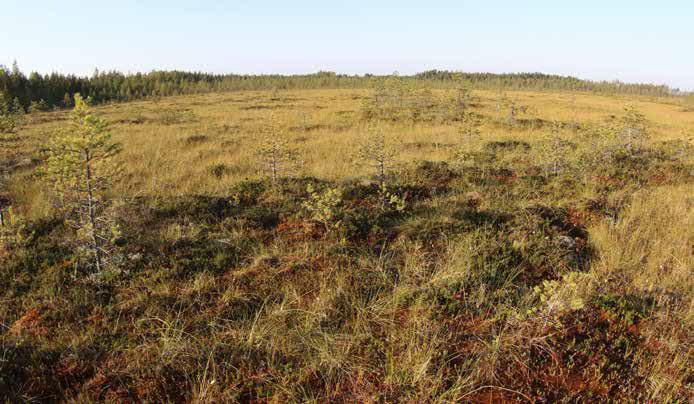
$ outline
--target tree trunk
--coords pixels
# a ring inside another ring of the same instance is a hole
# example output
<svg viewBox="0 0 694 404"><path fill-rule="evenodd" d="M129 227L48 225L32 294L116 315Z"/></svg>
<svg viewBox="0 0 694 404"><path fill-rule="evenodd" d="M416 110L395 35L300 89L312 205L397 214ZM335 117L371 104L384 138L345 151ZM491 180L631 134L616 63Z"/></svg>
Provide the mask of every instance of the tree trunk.
<svg viewBox="0 0 694 404"><path fill-rule="evenodd" d="M94 198L91 165L91 158L89 151L85 151L86 184L88 211L88 218L90 225L90 229L91 247L94 258L94 261L97 273L102 271L102 256L99 247L96 224L96 202Z"/></svg>
<svg viewBox="0 0 694 404"><path fill-rule="evenodd" d="M383 158L378 162L379 168L379 183L380 191L382 198L382 208L384 211L388 203L387 199L386 186L386 175L385 158Z"/></svg>
<svg viewBox="0 0 694 404"><path fill-rule="evenodd" d="M271 164L272 178L272 182L275 183L277 182L278 169L277 165L277 161L276 152L273 152L273 154L271 158Z"/></svg>

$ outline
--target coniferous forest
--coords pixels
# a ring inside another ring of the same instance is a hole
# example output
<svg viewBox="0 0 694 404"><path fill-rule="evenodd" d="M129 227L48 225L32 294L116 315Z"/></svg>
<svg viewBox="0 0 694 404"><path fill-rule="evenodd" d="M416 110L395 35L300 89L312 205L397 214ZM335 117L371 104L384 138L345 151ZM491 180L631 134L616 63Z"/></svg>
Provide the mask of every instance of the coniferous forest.
<svg viewBox="0 0 694 404"><path fill-rule="evenodd" d="M108 72L95 71L90 77L54 73L46 74L32 73L26 76L15 63L11 68L0 66L0 93L10 102L16 98L24 110L45 110L55 108L68 108L74 105L74 94L79 93L97 103L133 100L165 96L230 91L288 89L352 89L374 87L384 76L367 75L357 76L320 72L313 74L287 76L283 75L257 75L213 74L177 71L153 71L149 73L126 74L114 71ZM568 77L535 73L504 74L451 72L433 70L402 78L435 88L452 88L464 82L476 88L494 90L580 91L601 94L620 94L664 97L680 93L664 85L644 84L630 84L618 82L597 82Z"/></svg>

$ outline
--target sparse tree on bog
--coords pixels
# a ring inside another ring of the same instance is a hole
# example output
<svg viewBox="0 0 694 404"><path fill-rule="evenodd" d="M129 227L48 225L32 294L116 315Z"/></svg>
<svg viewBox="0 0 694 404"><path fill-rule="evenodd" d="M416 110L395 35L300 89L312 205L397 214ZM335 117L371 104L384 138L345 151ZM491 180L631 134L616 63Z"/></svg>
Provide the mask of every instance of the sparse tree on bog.
<svg viewBox="0 0 694 404"><path fill-rule="evenodd" d="M4 94L0 92L0 140L3 136L1 135L14 133L16 129L16 119L11 106L6 100ZM5 207L3 203L4 201L3 195L5 190L5 171L6 165L4 161L0 161L0 227L4 226L6 221L5 219L4 212Z"/></svg>
<svg viewBox="0 0 694 404"><path fill-rule="evenodd" d="M450 114L453 120L461 120L466 116L472 102L472 91L468 87L461 83L458 87L454 89L455 93L452 101L450 107Z"/></svg>
<svg viewBox="0 0 694 404"><path fill-rule="evenodd" d="M647 125L647 121L644 115L640 112L632 105L625 106L623 117L619 121L616 128L617 134L628 154L631 154L638 150L649 137Z"/></svg>
<svg viewBox="0 0 694 404"><path fill-rule="evenodd" d="M513 126L517 125L519 116L528 112L528 107L526 106L517 104L514 100L508 99L506 101L506 107L508 111L506 119L507 124Z"/></svg>
<svg viewBox="0 0 694 404"><path fill-rule="evenodd" d="M375 85L373 95L366 100L362 107L362 112L367 119L375 119L391 121L398 121L404 119L418 120L434 103L433 95L429 90L418 91L415 85L414 81L407 81L396 73L378 81Z"/></svg>
<svg viewBox="0 0 694 404"><path fill-rule="evenodd" d="M456 103L463 113L465 113L470 104L472 100L472 91L468 87L464 85L460 85L456 90Z"/></svg>
<svg viewBox="0 0 694 404"><path fill-rule="evenodd" d="M4 94L0 93L0 134L7 133L14 133L16 129L17 122L16 115L13 110L12 105L5 100Z"/></svg>
<svg viewBox="0 0 694 404"><path fill-rule="evenodd" d="M458 132L461 138L462 143L469 147L475 139L476 139L480 136L481 132L480 128L481 124L481 120L476 116L472 114L468 113L463 116Z"/></svg>
<svg viewBox="0 0 694 404"><path fill-rule="evenodd" d="M566 166L568 157L572 146L572 144L562 138L561 133L563 126L561 122L557 121L552 121L549 135L546 139L540 146L541 153L543 154L543 159L545 162L545 175L559 175Z"/></svg>
<svg viewBox="0 0 694 404"><path fill-rule="evenodd" d="M12 113L18 116L21 115L25 114L25 110L20 101L18 97L14 97L10 108Z"/></svg>
<svg viewBox="0 0 694 404"><path fill-rule="evenodd" d="M275 185L280 178L289 176L294 172L299 164L298 154L286 138L284 131L278 126L274 118L272 117L270 125L263 130L262 134L262 141L256 149L256 153L260 160L261 166Z"/></svg>
<svg viewBox="0 0 694 404"><path fill-rule="evenodd" d="M73 106L73 102L72 98L69 93L65 93L63 97L63 105L65 108L69 108Z"/></svg>
<svg viewBox="0 0 694 404"><path fill-rule="evenodd" d="M690 93L690 94L683 98L683 110L686 112L694 112L694 93Z"/></svg>
<svg viewBox="0 0 694 404"><path fill-rule="evenodd" d="M517 125L519 116L528 113L529 107L519 104L515 101L507 96L502 90L497 94L496 105L496 115L497 121L502 122L502 117L505 110L506 114L504 122L508 125L513 126Z"/></svg>
<svg viewBox="0 0 694 404"><path fill-rule="evenodd" d="M44 112L50 110L50 108L46 102L42 99L38 101L32 101L28 109L29 114L30 113L39 112Z"/></svg>
<svg viewBox="0 0 694 404"><path fill-rule="evenodd" d="M118 145L112 142L107 123L92 112L88 100L84 100L79 94L74 94L75 106L70 115L68 127L55 138L50 146L46 172L53 185L60 206L66 214L66 222L76 230L76 239L79 250L85 252L95 271L99 274L108 264L117 230L107 210L108 204L107 193L120 170L113 162L113 156L120 150Z"/></svg>
<svg viewBox="0 0 694 404"><path fill-rule="evenodd" d="M463 117L457 130L460 140L459 147L455 157L461 165L465 165L473 159L473 144L481 135L480 125L481 127L481 120L473 114L467 112Z"/></svg>
<svg viewBox="0 0 694 404"><path fill-rule="evenodd" d="M394 206L398 210L404 210L404 200L389 192L387 183L388 175L396 166L396 157L397 155L396 142L387 138L383 130L378 127L370 127L366 137L358 150L358 159L370 167L374 170L375 177L378 182L382 203L383 210L390 205Z"/></svg>
<svg viewBox="0 0 694 404"><path fill-rule="evenodd" d="M384 132L381 128L370 128L366 137L360 146L358 152L358 157L364 162L375 170L375 176L381 188L386 186L387 173L391 168L391 166L397 153L393 146L388 142Z"/></svg>
<svg viewBox="0 0 694 404"><path fill-rule="evenodd" d="M495 102L496 118L497 121L501 121L502 111L504 107L508 104L508 99L505 93L502 89L499 89L498 93L497 94Z"/></svg>
<svg viewBox="0 0 694 404"><path fill-rule="evenodd" d="M596 174L596 170L599 171L599 167L609 164L613 158L614 148L614 135L612 130L608 126L600 124L591 124L589 125L584 125L579 133L581 142L587 145L584 152L580 153L576 161L582 176L584 184L587 184L592 177Z"/></svg>
<svg viewBox="0 0 694 404"><path fill-rule="evenodd" d="M302 206L308 211L311 216L312 220L322 224L327 232L339 228L341 224L340 215L341 217L340 209L342 202L342 192L338 189L329 187L321 193L316 190L310 183L307 187L308 199Z"/></svg>

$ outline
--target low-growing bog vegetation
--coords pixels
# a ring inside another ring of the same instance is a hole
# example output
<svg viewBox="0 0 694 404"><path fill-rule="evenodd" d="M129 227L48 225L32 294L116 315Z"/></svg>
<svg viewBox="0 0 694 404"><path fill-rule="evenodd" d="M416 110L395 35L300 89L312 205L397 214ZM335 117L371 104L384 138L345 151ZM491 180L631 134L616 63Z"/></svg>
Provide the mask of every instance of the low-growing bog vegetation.
<svg viewBox="0 0 694 404"><path fill-rule="evenodd" d="M2 138L2 239L0 253L0 394L8 401L378 402L623 401L685 402L691 399L694 166L691 138L694 116L670 99L584 94L428 88L393 78L375 89L253 91L182 96L92 107L92 113L109 123L110 138L122 151L111 158L119 174L105 192L110 228L108 269L97 267L74 243L94 229L87 223L76 230L61 212L44 160L58 151L47 146L68 123L67 111L37 112L18 116Z"/></svg>

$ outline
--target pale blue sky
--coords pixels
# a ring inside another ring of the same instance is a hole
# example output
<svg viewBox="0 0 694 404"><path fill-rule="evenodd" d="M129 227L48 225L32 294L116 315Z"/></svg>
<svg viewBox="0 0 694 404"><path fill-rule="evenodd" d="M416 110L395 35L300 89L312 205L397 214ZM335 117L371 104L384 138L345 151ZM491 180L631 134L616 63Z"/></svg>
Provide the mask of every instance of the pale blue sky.
<svg viewBox="0 0 694 404"><path fill-rule="evenodd" d="M168 69L196 70L223 73L296 73L326 70L347 73L410 73L434 68L469 71L514 72L527 71L574 75L582 78L664 83L682 89L694 89L694 0L577 0L570 3L560 0L457 0L399 1L237 0L233 1L125 0L114 1L38 0L0 0L0 64L10 65L15 58L24 71L90 73L97 67L102 70L115 69L128 72Z"/></svg>

